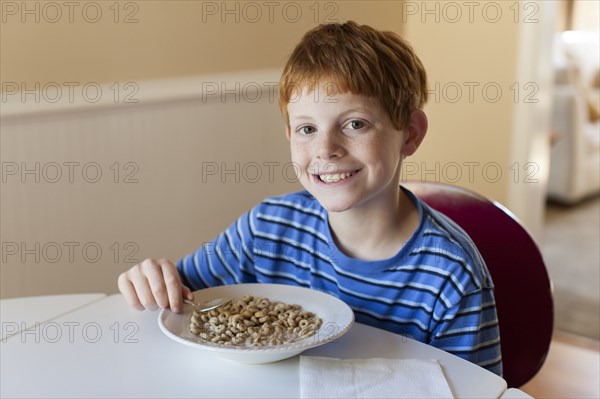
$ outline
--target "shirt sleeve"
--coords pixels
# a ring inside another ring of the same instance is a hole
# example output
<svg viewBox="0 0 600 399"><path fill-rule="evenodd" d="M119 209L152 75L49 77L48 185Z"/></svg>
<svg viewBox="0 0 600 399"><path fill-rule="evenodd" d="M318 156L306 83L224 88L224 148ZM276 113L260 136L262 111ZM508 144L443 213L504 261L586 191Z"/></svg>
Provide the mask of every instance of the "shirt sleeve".
<svg viewBox="0 0 600 399"><path fill-rule="evenodd" d="M252 212L247 212L212 241L204 244L196 251L180 259L177 263L177 268L183 284L193 290L214 286L256 282L254 271L253 248L254 238L252 232Z"/></svg>
<svg viewBox="0 0 600 399"><path fill-rule="evenodd" d="M433 313L442 315L432 321L431 338L429 344L467 360L491 371L498 375L502 376L502 365L498 321L492 287L478 289L465 295L455 304L448 307L442 301L438 301L438 312Z"/></svg>

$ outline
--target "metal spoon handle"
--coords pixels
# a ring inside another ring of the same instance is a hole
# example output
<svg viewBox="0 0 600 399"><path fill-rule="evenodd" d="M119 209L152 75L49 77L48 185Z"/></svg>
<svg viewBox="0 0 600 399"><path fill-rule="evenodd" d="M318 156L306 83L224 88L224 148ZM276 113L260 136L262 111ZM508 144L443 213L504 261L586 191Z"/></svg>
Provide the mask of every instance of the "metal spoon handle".
<svg viewBox="0 0 600 399"><path fill-rule="evenodd" d="M226 297L228 298L219 298L208 301L203 302L199 304L196 304L193 302L184 298L183 301L186 305L187 304L194 306L194 310L199 313L206 312L218 308L227 304L232 301L232 298Z"/></svg>
<svg viewBox="0 0 600 399"><path fill-rule="evenodd" d="M194 308L196 308L196 304L192 301L184 298L183 301L186 304L194 306Z"/></svg>

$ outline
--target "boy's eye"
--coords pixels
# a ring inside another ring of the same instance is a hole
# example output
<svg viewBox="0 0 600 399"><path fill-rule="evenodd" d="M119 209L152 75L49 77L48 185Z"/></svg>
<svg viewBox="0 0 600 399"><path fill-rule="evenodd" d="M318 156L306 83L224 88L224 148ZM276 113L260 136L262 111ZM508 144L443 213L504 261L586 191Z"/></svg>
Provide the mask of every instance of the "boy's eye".
<svg viewBox="0 0 600 399"><path fill-rule="evenodd" d="M365 122L361 120L351 120L346 126L351 129L356 130L361 129L365 127Z"/></svg>
<svg viewBox="0 0 600 399"><path fill-rule="evenodd" d="M299 128L299 132L302 134L311 134L315 132L317 130L312 126L303 126Z"/></svg>

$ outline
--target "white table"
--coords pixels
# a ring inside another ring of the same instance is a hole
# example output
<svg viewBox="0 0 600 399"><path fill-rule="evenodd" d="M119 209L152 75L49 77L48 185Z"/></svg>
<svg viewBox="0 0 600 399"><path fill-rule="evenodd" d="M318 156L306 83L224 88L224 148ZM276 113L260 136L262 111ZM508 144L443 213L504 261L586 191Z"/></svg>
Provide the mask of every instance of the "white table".
<svg viewBox="0 0 600 399"><path fill-rule="evenodd" d="M0 334L0 340L4 340L27 329L32 327L37 323L42 324L64 314L106 297L103 293L94 293L92 294L54 295L8 299L0 300L0 317L2 321L2 328Z"/></svg>
<svg viewBox="0 0 600 399"><path fill-rule="evenodd" d="M165 336L157 325L158 312L141 312L131 309L120 295L112 295L55 315L45 323L19 333L0 343L1 375L0 393L2 397L259 397L299 397L299 366L298 357L267 365L244 365L222 359L213 354L178 343ZM350 331L338 340L323 346L306 351L303 355L327 356L343 358L369 358L374 357L439 359L450 386L455 397L499 397L506 391L506 382L492 373L452 355L416 341L365 325L355 324ZM33 301L30 297L22 301Z"/></svg>
<svg viewBox="0 0 600 399"><path fill-rule="evenodd" d="M510 388L505 391L501 397L501 399L533 399L533 397L522 391L518 389L514 388Z"/></svg>

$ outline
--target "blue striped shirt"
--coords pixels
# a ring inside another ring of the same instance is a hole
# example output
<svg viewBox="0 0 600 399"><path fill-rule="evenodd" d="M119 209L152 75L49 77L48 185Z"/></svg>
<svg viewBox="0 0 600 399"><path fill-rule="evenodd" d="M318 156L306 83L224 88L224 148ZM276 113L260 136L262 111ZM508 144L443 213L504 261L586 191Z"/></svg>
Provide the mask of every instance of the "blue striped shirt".
<svg viewBox="0 0 600 399"><path fill-rule="evenodd" d="M267 199L240 218L214 240L179 261L177 266L184 284L193 289L229 284L261 282L297 285L323 291L338 297L349 305L355 313L357 321L416 339L461 357L501 375L502 369L499 334L492 280L481 256L466 233L446 216L432 209L403 188L417 206L419 213L419 226L410 239L394 257L377 261L365 261L348 257L336 247L328 223L327 212L312 195L305 191Z"/></svg>

